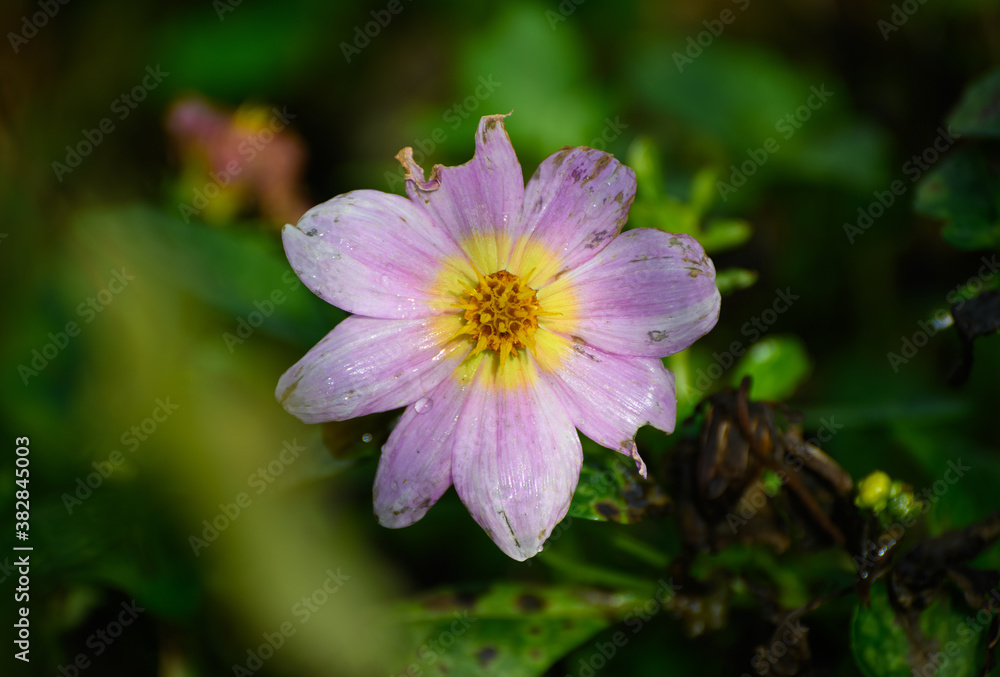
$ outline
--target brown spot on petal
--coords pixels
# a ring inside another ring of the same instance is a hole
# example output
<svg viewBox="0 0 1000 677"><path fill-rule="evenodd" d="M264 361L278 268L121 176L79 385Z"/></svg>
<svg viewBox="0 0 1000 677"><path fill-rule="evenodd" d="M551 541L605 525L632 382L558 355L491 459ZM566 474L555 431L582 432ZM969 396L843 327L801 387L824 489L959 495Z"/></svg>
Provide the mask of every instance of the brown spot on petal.
<svg viewBox="0 0 1000 677"><path fill-rule="evenodd" d="M648 332L648 336L651 341L655 342L659 342L665 340L668 336L668 332L661 330L655 330Z"/></svg>
<svg viewBox="0 0 1000 677"><path fill-rule="evenodd" d="M555 155L553 159L553 163L554 167L559 167L563 163L566 158L572 151L574 147L566 146L559 152Z"/></svg>
<svg viewBox="0 0 1000 677"><path fill-rule="evenodd" d="M609 163L611 159L610 156L605 154L595 163L593 171L591 173L580 185L584 185L590 181L598 177Z"/></svg>
<svg viewBox="0 0 1000 677"><path fill-rule="evenodd" d="M500 514L505 521L507 528L513 539L515 547L521 547L516 534L505 511L501 509Z"/></svg>
<svg viewBox="0 0 1000 677"><path fill-rule="evenodd" d="M607 230L602 230L594 233L590 239L585 245L586 248L591 249L596 248L607 239L611 231Z"/></svg>
<svg viewBox="0 0 1000 677"><path fill-rule="evenodd" d="M296 389L302 377L301 374L284 392L281 398L280 403L284 406L286 402Z"/></svg>

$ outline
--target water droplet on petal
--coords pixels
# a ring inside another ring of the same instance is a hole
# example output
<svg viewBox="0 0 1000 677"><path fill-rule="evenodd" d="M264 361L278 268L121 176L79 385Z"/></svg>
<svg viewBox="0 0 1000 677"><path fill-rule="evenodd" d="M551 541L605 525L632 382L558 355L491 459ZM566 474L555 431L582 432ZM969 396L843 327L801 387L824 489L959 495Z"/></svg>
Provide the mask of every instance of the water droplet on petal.
<svg viewBox="0 0 1000 677"><path fill-rule="evenodd" d="M390 279L388 275L383 274L380 278L380 281L383 286L390 286Z"/></svg>
<svg viewBox="0 0 1000 677"><path fill-rule="evenodd" d="M366 443L371 442L374 436L370 433L364 433L362 436L362 441Z"/></svg>
<svg viewBox="0 0 1000 677"><path fill-rule="evenodd" d="M415 411L420 414L427 412L432 406L432 402L429 398L423 397L416 401L414 405Z"/></svg>

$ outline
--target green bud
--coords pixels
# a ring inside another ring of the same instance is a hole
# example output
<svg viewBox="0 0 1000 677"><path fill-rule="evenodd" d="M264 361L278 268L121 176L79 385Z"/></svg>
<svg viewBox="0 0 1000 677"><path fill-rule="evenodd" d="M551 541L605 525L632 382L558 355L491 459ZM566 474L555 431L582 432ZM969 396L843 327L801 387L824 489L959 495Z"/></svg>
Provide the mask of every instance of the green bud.
<svg viewBox="0 0 1000 677"><path fill-rule="evenodd" d="M857 487L858 495L855 500L855 504L860 508L870 509L877 513L884 509L890 496L892 482L888 474L882 471L874 471L859 482Z"/></svg>

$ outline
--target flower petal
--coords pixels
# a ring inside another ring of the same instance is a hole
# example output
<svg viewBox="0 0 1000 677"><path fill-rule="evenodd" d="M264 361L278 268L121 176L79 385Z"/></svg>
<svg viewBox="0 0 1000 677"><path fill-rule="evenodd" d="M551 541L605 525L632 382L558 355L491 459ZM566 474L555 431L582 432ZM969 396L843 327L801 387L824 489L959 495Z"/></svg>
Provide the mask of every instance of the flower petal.
<svg viewBox="0 0 1000 677"><path fill-rule="evenodd" d="M543 161L529 181L525 191L520 228L526 234L516 243L509 267L510 272L523 276L531 273L527 283L537 290L564 273L577 267L602 250L621 230L635 195L636 183L634 172L607 153L586 147L565 148Z"/></svg>
<svg viewBox="0 0 1000 677"><path fill-rule="evenodd" d="M417 522L452 484L452 452L454 444L454 433L462 408L465 403L469 382L447 377L427 397L408 407L383 448L376 475L373 492L375 513L381 525L391 528L401 528Z"/></svg>
<svg viewBox="0 0 1000 677"><path fill-rule="evenodd" d="M715 282L715 270L700 244L691 236L650 229L637 229L618 236L596 256L538 292L539 303L544 310L555 314L544 318L539 323L549 330L612 353L636 356L663 357L683 350L714 327L720 311L720 294Z"/></svg>
<svg viewBox="0 0 1000 677"><path fill-rule="evenodd" d="M460 166L450 167L435 165L429 179L425 181L423 171L413 160L412 148L404 148L397 156L406 172L406 191L413 202L424 207L432 219L449 232L483 274L490 274L506 268L513 239L512 235L524 197L524 182L521 168L503 123L504 115L494 115L481 118L475 138L476 151L472 160Z"/></svg>
<svg viewBox="0 0 1000 677"><path fill-rule="evenodd" d="M658 358L628 357L613 354L569 340L541 329L536 335L538 361L541 374L564 404L575 426L585 435L600 444L634 458L641 473L645 476L645 465L639 457L633 440L639 427L648 424L668 433L674 430L676 419L676 398L673 375Z"/></svg>
<svg viewBox="0 0 1000 677"><path fill-rule="evenodd" d="M395 408L414 402L434 389L464 358L472 348L467 338L453 339L460 327L459 316L452 315L414 320L389 320L356 316L347 317L280 378L275 394L285 409L307 423L346 419Z"/></svg>
<svg viewBox="0 0 1000 677"><path fill-rule="evenodd" d="M371 190L360 190L338 196L309 210L295 226L286 225L282 233L286 254L296 273L311 290L326 301L347 311L372 317L399 318L427 317L455 311L449 306L456 300L452 289L461 290L456 279L476 280L466 258L446 232L436 226L425 213L403 197Z"/></svg>
<svg viewBox="0 0 1000 677"><path fill-rule="evenodd" d="M531 358L522 350L517 360L508 362L503 375L495 375L492 356L475 374L455 435L452 475L456 490L473 517L501 549L512 558L522 561L538 553L554 526L565 516L578 480L582 463L582 450L578 435L561 402L539 376Z"/></svg>

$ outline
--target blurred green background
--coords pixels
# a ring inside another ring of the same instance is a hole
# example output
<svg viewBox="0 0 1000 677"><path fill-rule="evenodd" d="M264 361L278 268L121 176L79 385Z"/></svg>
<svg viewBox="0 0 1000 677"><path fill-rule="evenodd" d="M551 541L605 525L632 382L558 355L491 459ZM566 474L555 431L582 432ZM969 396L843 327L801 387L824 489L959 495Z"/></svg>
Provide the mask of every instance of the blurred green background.
<svg viewBox="0 0 1000 677"><path fill-rule="evenodd" d="M279 227L305 209L354 188L402 192L402 173L392 156L411 145L424 167L461 164L470 158L480 115L513 111L506 124L527 179L545 157L568 144L598 146L634 166L640 175L631 225L696 233L726 274L720 324L680 359L680 420L702 396L738 382L744 372L756 376L755 397L783 400L804 413L807 432L833 419L839 427L823 448L857 479L876 469L930 488L956 458L973 468L935 503L920 528L932 535L983 519L997 508L1000 338L977 341L972 375L962 388L948 388L947 374L960 359L954 328L939 330L901 363L889 357L948 309L953 291L977 279L996 288L996 271L981 275L1000 242L999 192L981 173L983 205L956 211L952 202L921 194L926 212L945 219L958 235L942 237L943 221L914 211L914 200L938 162L915 170L912 155L986 151L995 159L996 130L953 142L938 140L962 93L1000 63L1000 10L996 2L7 2L0 8L0 284L3 287L0 583L4 628L15 620L13 545L31 545L31 665L11 661L8 675L752 674L753 648L768 640L757 615L736 603L719 631L687 640L674 614L625 614L654 597L678 543L672 519L647 519L635 525L575 520L538 558L523 564L508 560L474 523L451 490L421 522L399 532L380 528L371 513L371 484L392 413L334 426L306 426L290 416L273 399L278 377L344 316L315 297L288 271ZM852 581L851 562L784 564L765 556L720 565L761 575L799 603ZM848 651L852 600L841 600L823 610L812 630L814 663L822 673L860 674ZM30 438L30 541L15 541L15 437ZM669 487L664 464L678 437L640 431L640 448L656 479ZM903 187L867 228L858 227L896 180ZM985 568L1000 566L996 549L975 563ZM733 344L753 355L736 365ZM629 636L624 648L613 643L616 631Z"/></svg>

